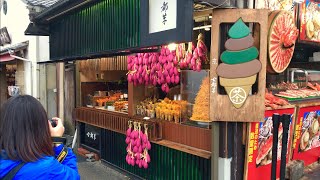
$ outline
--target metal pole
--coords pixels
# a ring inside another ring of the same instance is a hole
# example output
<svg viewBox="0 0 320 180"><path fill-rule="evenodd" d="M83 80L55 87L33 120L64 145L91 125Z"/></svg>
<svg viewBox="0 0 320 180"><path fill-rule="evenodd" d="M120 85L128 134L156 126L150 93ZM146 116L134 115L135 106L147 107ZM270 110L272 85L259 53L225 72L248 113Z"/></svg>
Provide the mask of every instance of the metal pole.
<svg viewBox="0 0 320 180"><path fill-rule="evenodd" d="M290 121L291 115L287 114L284 114L282 117L283 134L282 139L282 145L281 156L280 173L280 180L285 180L286 162L287 146L288 140L288 136Z"/></svg>
<svg viewBox="0 0 320 180"><path fill-rule="evenodd" d="M276 180L277 161L277 157L278 141L279 126L280 122L280 115L278 114L273 114L272 120L273 122L273 139L272 154L272 158L271 175L271 180Z"/></svg>

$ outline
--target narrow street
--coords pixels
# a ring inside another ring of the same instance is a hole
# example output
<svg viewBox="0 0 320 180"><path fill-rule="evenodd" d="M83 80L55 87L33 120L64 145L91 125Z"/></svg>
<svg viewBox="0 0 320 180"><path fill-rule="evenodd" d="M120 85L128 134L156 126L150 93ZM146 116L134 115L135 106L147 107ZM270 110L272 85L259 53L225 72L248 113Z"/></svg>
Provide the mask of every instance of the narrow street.
<svg viewBox="0 0 320 180"><path fill-rule="evenodd" d="M103 0L0 0L0 180L50 179L95 180L270 180L320 180L320 0ZM63 147L54 149L57 160L53 166L47 158L38 157L52 155L52 147L62 143L73 151L69 155ZM22 163L14 168L18 160L29 164L20 171ZM65 157L72 154L72 158Z"/></svg>
<svg viewBox="0 0 320 180"><path fill-rule="evenodd" d="M90 162L86 161L86 159L80 156L77 156L78 162L78 169L82 180L107 180L105 179L112 180L129 180L130 178L120 173L119 172L104 165L99 161L94 162Z"/></svg>

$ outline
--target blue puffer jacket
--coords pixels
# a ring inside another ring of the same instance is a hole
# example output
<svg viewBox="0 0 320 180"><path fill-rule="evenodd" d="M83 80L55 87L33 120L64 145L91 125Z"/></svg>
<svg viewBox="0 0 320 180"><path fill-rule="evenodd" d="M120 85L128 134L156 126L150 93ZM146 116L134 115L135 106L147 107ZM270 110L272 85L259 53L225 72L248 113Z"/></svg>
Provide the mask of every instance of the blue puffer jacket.
<svg viewBox="0 0 320 180"><path fill-rule="evenodd" d="M58 180L77 180L81 178L78 172L76 156L75 156L70 148L68 148L68 154L64 161L60 163L53 157L47 156L42 158L35 162L30 162L25 164L19 171L16 175L13 180L24 180L28 179L45 180L49 180L53 179ZM5 157L5 152L3 151L0 155L0 179L4 177L9 171L19 164L19 161L15 161L9 160ZM54 148L55 155L58 156L63 149L63 145Z"/></svg>

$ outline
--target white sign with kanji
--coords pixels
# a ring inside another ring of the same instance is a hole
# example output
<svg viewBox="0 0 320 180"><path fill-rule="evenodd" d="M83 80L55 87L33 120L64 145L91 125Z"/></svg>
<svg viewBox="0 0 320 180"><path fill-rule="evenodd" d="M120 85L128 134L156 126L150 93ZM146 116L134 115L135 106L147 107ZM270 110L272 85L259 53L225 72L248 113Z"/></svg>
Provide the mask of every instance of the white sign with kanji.
<svg viewBox="0 0 320 180"><path fill-rule="evenodd" d="M95 140L96 140L96 133L88 132L86 133L88 134L86 134L88 138Z"/></svg>
<svg viewBox="0 0 320 180"><path fill-rule="evenodd" d="M247 98L247 94L243 88L239 87L237 87L233 88L230 92L230 93L229 97L232 103L236 104L240 104L244 103L244 102L246 99Z"/></svg>
<svg viewBox="0 0 320 180"><path fill-rule="evenodd" d="M153 33L174 29L177 27L177 0L149 0L149 34Z"/></svg>

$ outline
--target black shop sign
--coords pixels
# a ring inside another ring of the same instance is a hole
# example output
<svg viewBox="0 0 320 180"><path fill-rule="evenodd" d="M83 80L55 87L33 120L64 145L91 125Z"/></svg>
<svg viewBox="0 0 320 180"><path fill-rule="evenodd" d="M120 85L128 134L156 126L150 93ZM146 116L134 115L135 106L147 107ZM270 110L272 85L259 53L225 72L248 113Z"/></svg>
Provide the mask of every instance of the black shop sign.
<svg viewBox="0 0 320 180"><path fill-rule="evenodd" d="M141 10L140 11L140 27L141 47L146 47L162 45L167 44L174 42L188 42L192 41L193 25L193 0L141 0L140 3Z"/></svg>
<svg viewBox="0 0 320 180"><path fill-rule="evenodd" d="M101 129L97 127L86 124L81 124L81 144L98 151L100 151L100 143Z"/></svg>

